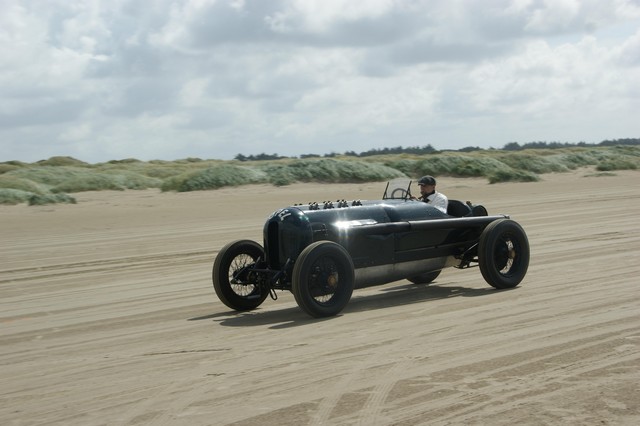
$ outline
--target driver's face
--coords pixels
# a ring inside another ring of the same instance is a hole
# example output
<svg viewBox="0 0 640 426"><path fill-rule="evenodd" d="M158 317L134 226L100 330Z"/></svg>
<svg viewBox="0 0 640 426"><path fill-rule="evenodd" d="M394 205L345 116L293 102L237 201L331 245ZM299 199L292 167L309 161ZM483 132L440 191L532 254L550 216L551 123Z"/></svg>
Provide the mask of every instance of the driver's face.
<svg viewBox="0 0 640 426"><path fill-rule="evenodd" d="M420 192L422 195L431 193L432 192L435 190L435 185L419 185L420 191Z"/></svg>

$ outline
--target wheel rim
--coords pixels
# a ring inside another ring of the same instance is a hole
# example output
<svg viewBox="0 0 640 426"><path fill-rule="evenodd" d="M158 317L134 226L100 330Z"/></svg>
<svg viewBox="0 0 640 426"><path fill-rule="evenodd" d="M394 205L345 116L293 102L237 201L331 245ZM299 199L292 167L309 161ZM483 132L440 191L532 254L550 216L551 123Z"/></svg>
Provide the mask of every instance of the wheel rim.
<svg viewBox="0 0 640 426"><path fill-rule="evenodd" d="M241 276L246 267L254 263L255 259L247 254L241 254L232 259L228 272L228 278L232 291L239 296L246 297L255 293L259 289L256 285L251 283L247 283L242 280Z"/></svg>
<svg viewBox="0 0 640 426"><path fill-rule="evenodd" d="M497 269L501 275L509 276L514 267L518 261L518 256L519 248L516 240L507 235L505 235L499 242L496 247L496 250L494 254L494 261Z"/></svg>
<svg viewBox="0 0 640 426"><path fill-rule="evenodd" d="M314 262L311 268L311 272L309 282L309 292L312 298L319 304L325 304L330 302L336 293L340 285L340 273L338 264L331 258L324 257Z"/></svg>

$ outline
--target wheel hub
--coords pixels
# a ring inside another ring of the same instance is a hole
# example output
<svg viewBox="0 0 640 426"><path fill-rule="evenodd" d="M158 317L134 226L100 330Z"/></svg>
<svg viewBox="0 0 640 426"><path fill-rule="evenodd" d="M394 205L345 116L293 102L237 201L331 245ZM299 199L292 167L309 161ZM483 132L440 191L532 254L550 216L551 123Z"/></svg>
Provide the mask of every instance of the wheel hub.
<svg viewBox="0 0 640 426"><path fill-rule="evenodd" d="M337 273L331 273L327 278L327 285L330 289L335 290L337 286L338 282L338 277Z"/></svg>

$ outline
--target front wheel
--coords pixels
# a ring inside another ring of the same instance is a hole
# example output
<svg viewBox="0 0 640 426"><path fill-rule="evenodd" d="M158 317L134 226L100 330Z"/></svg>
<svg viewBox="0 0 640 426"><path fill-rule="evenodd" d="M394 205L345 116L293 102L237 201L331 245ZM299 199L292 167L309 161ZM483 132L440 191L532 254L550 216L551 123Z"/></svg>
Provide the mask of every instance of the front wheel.
<svg viewBox="0 0 640 426"><path fill-rule="evenodd" d="M513 288L521 282L527 272L530 256L529 242L523 229L517 222L507 219L500 219L490 223L483 231L480 237L478 248L478 257L480 269L485 281L493 287L499 289Z"/></svg>
<svg viewBox="0 0 640 426"><path fill-rule="evenodd" d="M257 243L250 240L239 240L228 244L222 248L216 257L213 268L212 275L213 284L216 294L223 303L230 308L240 311L252 310L262 304L268 295L268 291L262 288L256 280L256 276L251 273L251 269L260 258L264 258L264 249Z"/></svg>
<svg viewBox="0 0 640 426"><path fill-rule="evenodd" d="M353 263L349 254L341 245L330 241L319 241L306 247L298 257L293 268L292 285L292 292L298 305L306 312L313 317L325 317L337 315L346 305L350 299L353 291L355 278Z"/></svg>

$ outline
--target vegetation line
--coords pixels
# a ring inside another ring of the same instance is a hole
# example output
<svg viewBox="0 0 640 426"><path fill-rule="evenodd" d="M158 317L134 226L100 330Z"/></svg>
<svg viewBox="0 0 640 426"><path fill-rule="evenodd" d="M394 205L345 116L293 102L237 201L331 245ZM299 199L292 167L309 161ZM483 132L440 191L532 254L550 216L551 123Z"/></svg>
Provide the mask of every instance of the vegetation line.
<svg viewBox="0 0 640 426"><path fill-rule="evenodd" d="M626 139L617 144L607 140L596 146L537 143L533 146L509 144L500 150L467 149L458 151L437 151L428 149L424 153L415 147L386 149L357 154L329 154L322 157L309 155L302 158L267 158L245 157L227 161L192 158L173 161L154 160L146 162L134 159L115 160L104 163L89 164L70 157L54 157L34 163L11 161L0 163L0 204L22 204L36 205L56 203L76 203L75 198L70 194L85 191L159 188L163 191L187 191L206 190L257 183L268 183L278 186L301 182L344 183L382 181L400 177L416 177L427 174L439 176L482 177L493 183L510 181L529 182L539 180L541 174L566 172L582 167L592 167L602 174L610 174L618 170L637 170L640 166L640 139Z"/></svg>

